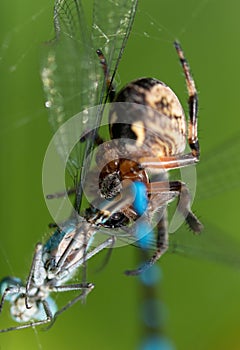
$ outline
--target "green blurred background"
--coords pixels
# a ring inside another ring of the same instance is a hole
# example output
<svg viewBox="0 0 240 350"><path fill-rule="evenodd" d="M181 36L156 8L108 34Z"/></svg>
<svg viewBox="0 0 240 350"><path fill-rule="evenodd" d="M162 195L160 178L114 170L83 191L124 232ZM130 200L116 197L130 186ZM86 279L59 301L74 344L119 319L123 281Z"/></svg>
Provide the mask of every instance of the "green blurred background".
<svg viewBox="0 0 240 350"><path fill-rule="evenodd" d="M1 103L0 132L0 148L1 170L0 174L1 202L0 216L1 220L0 276L13 275L26 278L29 271L33 250L37 241L48 238L49 233L47 225L51 220L42 194L41 179L42 162L51 134L48 124L40 78L40 67L42 43L53 36L52 20L53 14L53 0L32 1L26 0L19 2L10 0L1 2L0 23L0 99ZM239 106L239 73L240 51L239 41L240 33L239 17L240 5L235 1L197 0L177 1L141 0L134 27L122 60L117 79L120 85L140 76L154 76L171 86L186 106L186 89L181 71L172 43L175 38L180 40L192 69L199 90L200 108L200 140L202 148L202 163L211 149L216 149L218 154L224 151L223 141L235 143L240 129ZM96 284L95 290L89 297L86 305L76 305L59 319L51 330L46 332L31 329L0 335L0 348L4 350L13 349L104 349L136 349L140 339L139 312L138 298L140 285L136 279L124 277L123 270L136 265L136 252L134 247L116 249L108 266L100 273L95 272L96 268L102 261L102 255L90 263L89 280ZM159 296L166 306L167 311L164 323L165 332L177 349L240 349L239 329L240 325L240 274L238 270L218 264L167 254L160 263L163 273L163 280L159 289ZM239 227L239 188L233 184L226 191L227 185L220 188L219 195L194 203L194 210L200 215L202 222L209 221L226 232L226 239L236 238L240 248ZM227 165L223 161L211 172L205 167L206 175L214 185L221 174L221 186L225 180L229 183L227 168L231 164L232 173L239 172L238 144ZM12 324L7 303L0 319L0 329ZM66 297L57 297L59 303L66 301Z"/></svg>

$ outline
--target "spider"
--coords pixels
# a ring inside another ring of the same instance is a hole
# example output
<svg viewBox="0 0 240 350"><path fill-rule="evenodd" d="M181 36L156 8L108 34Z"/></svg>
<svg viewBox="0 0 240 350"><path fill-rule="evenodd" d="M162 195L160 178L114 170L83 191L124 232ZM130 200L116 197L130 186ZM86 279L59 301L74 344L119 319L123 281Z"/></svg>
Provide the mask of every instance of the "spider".
<svg viewBox="0 0 240 350"><path fill-rule="evenodd" d="M141 78L131 82L117 94L109 76L107 63L102 50L96 50L104 72L108 93L108 97L112 104L109 115L109 131L112 143L105 142L98 136L98 145L102 143L103 150L97 153L96 160L98 166L101 170L99 180L99 191L101 196L107 199L113 198L121 192L123 181L141 182L145 184L149 203L145 215L151 221L155 212L162 210L162 214L157 225L156 249L153 255L143 266L137 269L126 271L127 275L137 275L155 263L168 249L167 204L175 198L178 197L178 210L184 217L190 229L196 234L202 231L203 226L190 209L190 193L185 183L179 181L168 181L167 171L195 164L199 162L200 150L197 133L198 105L198 97L194 81L191 75L189 66L184 56L183 50L178 42L173 42L184 73L189 97L188 102L189 110L188 133L188 143L192 152L183 155L186 144L186 120L183 109L175 93L165 83L153 78ZM138 210L133 205L122 208L116 215L116 221L113 214L108 221L105 220L104 225L110 227L125 225L131 220L136 221L139 217ZM98 217L99 223L103 222L104 214L99 210L94 218ZM151 169L155 174L150 180L147 169Z"/></svg>

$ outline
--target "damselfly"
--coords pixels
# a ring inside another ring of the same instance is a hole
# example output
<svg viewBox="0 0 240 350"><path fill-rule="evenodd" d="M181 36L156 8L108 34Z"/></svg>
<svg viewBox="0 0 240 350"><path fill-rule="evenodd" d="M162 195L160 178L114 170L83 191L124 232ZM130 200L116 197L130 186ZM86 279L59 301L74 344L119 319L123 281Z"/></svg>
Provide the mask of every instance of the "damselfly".
<svg viewBox="0 0 240 350"><path fill-rule="evenodd" d="M12 327L0 330L0 333L42 325L51 322L60 314L78 301L84 299L91 291L95 286L91 283L83 283L65 284L72 278L78 268L82 266L86 261L103 249L112 245L114 241L113 238L109 237L103 242L98 244L94 249L90 250L91 244L97 229L83 219L77 222L73 220L65 222L61 229L57 229L44 245L39 242L36 246L29 275L25 284L19 278L13 277L6 277L0 281L0 291L2 296L0 306L0 312L1 312L6 300L11 304L11 315L15 321L23 323L22 325ZM50 295L52 293L67 292L80 291L79 295L67 303L63 308L58 311L55 302Z"/></svg>

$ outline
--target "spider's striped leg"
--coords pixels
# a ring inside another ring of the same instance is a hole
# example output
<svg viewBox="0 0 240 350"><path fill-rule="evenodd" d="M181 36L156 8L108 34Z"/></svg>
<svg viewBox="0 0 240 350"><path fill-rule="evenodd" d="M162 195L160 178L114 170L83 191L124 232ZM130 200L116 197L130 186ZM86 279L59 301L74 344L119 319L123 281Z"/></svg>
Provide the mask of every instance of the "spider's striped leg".
<svg viewBox="0 0 240 350"><path fill-rule="evenodd" d="M200 155L200 149L198 139L197 131L198 111L198 97L197 92L193 78L190 72L190 69L186 59L185 58L182 48L178 42L174 42L175 47L181 63L184 73L189 97L188 101L189 111L188 137L188 142L192 152L192 155L198 159Z"/></svg>
<svg viewBox="0 0 240 350"><path fill-rule="evenodd" d="M140 165L140 167L144 168L157 169L163 169L167 170L176 169L196 164L198 162L198 158L191 153L187 153L189 154L171 156L155 157L143 157L138 159L138 161Z"/></svg>
<svg viewBox="0 0 240 350"><path fill-rule="evenodd" d="M169 181L153 182L147 185L147 189L148 193L154 194L161 193L176 192L176 196L178 196L178 205L177 209L184 217L186 222L191 230L195 232L195 233L199 233L203 230L203 226L196 216L192 213L190 206L190 196L189 189L187 188L186 184L180 181L176 180L177 181Z"/></svg>
<svg viewBox="0 0 240 350"><path fill-rule="evenodd" d="M105 81L107 94L106 99L107 100L108 98L111 103L115 99L116 91L112 79L109 74L109 70L107 62L102 50L98 49L96 52L103 70ZM87 140L85 139L93 138L95 146L97 146L103 143L104 143L104 139L98 134L98 129L88 130L81 136L80 141L80 142L84 142Z"/></svg>
<svg viewBox="0 0 240 350"><path fill-rule="evenodd" d="M110 102L113 102L114 98L115 98L116 92L112 79L109 74L109 71L106 59L103 53L99 48L96 52L99 58L101 65L103 69L105 79L106 83L107 91L107 97L108 97Z"/></svg>
<svg viewBox="0 0 240 350"><path fill-rule="evenodd" d="M197 128L198 116L198 97L197 92L194 81L190 72L189 66L186 60L182 49L179 43L175 42L174 44L178 54L184 73L189 97L188 101L189 109L188 136L188 143L191 149L191 153L180 155L164 157L145 157L140 159L139 162L143 168L144 167L162 169L172 169L176 168L183 167L197 163L199 159L200 153L200 148L198 138Z"/></svg>

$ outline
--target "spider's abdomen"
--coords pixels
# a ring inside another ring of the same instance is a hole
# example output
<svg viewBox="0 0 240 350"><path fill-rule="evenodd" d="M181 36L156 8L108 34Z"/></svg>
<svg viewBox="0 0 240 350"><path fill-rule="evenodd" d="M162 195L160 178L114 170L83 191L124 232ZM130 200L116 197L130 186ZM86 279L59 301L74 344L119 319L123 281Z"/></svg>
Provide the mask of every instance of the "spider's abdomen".
<svg viewBox="0 0 240 350"><path fill-rule="evenodd" d="M175 93L166 85L157 79L149 78L141 78L130 83L120 91L117 95L110 113L109 119L111 139L122 138L135 140L135 146L137 146L138 152L142 152L141 156L145 155L150 156L166 156L175 155L183 152L185 148L186 138L186 122L183 109Z"/></svg>

